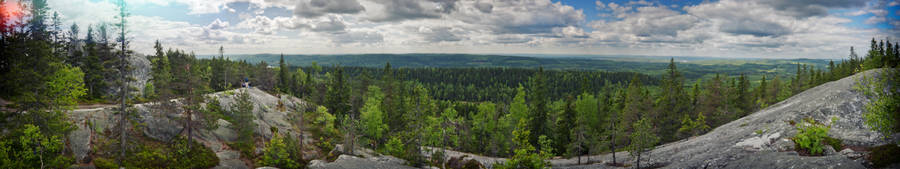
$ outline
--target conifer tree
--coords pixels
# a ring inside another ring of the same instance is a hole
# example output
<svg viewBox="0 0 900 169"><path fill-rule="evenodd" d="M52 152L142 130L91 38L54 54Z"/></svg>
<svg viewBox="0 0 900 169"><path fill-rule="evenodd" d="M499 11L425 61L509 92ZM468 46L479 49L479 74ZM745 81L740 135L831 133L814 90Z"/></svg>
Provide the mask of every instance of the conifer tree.
<svg viewBox="0 0 900 169"><path fill-rule="evenodd" d="M538 150L542 150L546 147L541 147L538 144L538 136L549 134L549 128L546 123L549 110L547 97L549 97L548 94L547 80L544 71L542 67L540 67L534 76L530 80L530 95L528 98L529 104L531 107L531 112L529 116L530 121L528 127L529 125L532 132L530 142L536 146Z"/></svg>
<svg viewBox="0 0 900 169"><path fill-rule="evenodd" d="M117 17L120 21L116 25L120 31L118 40L120 48L119 55L120 59L119 68L119 72L120 76L119 80L120 104L120 132L121 130L120 138L121 150L119 162L119 167L123 166L125 156L126 142L126 138L127 104L130 76L129 78L130 70L127 59L128 52L128 41L126 35L126 18L129 14L126 10L126 4L124 0L119 0L117 4L119 12Z"/></svg>

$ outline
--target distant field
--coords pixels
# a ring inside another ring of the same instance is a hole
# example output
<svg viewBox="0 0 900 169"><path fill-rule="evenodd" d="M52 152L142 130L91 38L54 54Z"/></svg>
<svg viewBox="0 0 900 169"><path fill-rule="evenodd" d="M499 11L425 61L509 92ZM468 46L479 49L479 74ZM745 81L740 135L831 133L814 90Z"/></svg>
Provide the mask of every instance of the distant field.
<svg viewBox="0 0 900 169"><path fill-rule="evenodd" d="M355 55L285 55L286 62L293 66L310 66L314 61L323 66L340 65L344 66L383 67L386 62L390 62L392 66L397 67L417 68L424 67L449 67L453 68L468 67L499 67L522 68L535 68L542 66L546 69L592 71L619 71L638 72L656 76L663 74L668 64L669 57L645 56L520 56L498 55L446 54L357 54ZM829 60L811 59L730 59L706 57L675 57L678 68L688 80L695 80L699 78L711 78L717 73L730 76L735 76L745 73L754 81L760 79L764 73L771 79L774 74L785 80L795 74L797 63L811 65L821 69L826 69ZM256 54L248 55L227 56L233 60L245 60L252 63L264 61L270 64L278 64L280 54Z"/></svg>

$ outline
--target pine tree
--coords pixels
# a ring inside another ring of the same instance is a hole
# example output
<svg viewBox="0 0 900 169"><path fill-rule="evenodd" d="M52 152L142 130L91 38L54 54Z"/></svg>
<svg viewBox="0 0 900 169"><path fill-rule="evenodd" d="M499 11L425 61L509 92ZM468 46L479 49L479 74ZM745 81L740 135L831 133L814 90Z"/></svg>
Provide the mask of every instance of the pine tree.
<svg viewBox="0 0 900 169"><path fill-rule="evenodd" d="M748 93L749 86L750 84L748 79L746 79L745 75L742 73L739 78L737 86L735 91L736 99L734 102L736 106L735 106L741 114L740 116L742 117L746 115L749 111L749 107L751 98L749 91Z"/></svg>
<svg viewBox="0 0 900 169"><path fill-rule="evenodd" d="M862 70L867 70L871 69L880 68L882 67L884 62L883 61L882 53L874 38L871 41L870 48L864 60Z"/></svg>
<svg viewBox="0 0 900 169"><path fill-rule="evenodd" d="M546 123L549 110L547 97L549 97L547 82L543 68L541 66L534 76L530 80L530 95L528 99L531 107L531 113L529 116L530 121L529 125L532 132L530 142L536 146L538 150L542 150L546 148L538 145L538 136L549 134L549 128Z"/></svg>
<svg viewBox="0 0 900 169"><path fill-rule="evenodd" d="M345 72L343 68L339 66L333 67L336 69L332 75L330 80L326 96L326 107L330 110L337 116L341 117L349 113L350 108L349 99L349 87L346 81L346 77L343 72Z"/></svg>
<svg viewBox="0 0 900 169"><path fill-rule="evenodd" d="M575 109L576 113L575 118L575 128L580 130L573 134L572 140L577 140L573 144L581 152L570 152L576 155L580 156L585 154L590 155L595 148L600 147L596 145L597 135L598 134L603 132L601 120L605 118L600 116L599 107L600 102L594 95L587 93L582 93L575 102Z"/></svg>
<svg viewBox="0 0 900 169"><path fill-rule="evenodd" d="M557 121L555 134L557 134L556 140L557 140L555 149L564 152L572 141L571 135L574 129L576 117L576 112L574 106L575 98L571 96L567 96L565 100L564 107L561 115ZM566 153L566 156L574 155L574 153L570 151L571 152Z"/></svg>
<svg viewBox="0 0 900 169"><path fill-rule="evenodd" d="M289 87L290 89L289 81L291 80L289 77L289 66L285 63L283 54L280 55L279 66L279 75L278 73L279 80L278 89L280 90L279 92L285 93L289 93ZM340 77L342 82L344 77Z"/></svg>
<svg viewBox="0 0 900 169"><path fill-rule="evenodd" d="M636 168L641 168L640 165L641 159L644 152L653 149L660 139L652 132L653 128L651 122L648 118L644 117L639 120L633 124L634 132L630 135L631 143L628 148L632 156L636 157L635 160Z"/></svg>
<svg viewBox="0 0 900 169"><path fill-rule="evenodd" d="M119 19L119 23L116 25L120 30L119 38L120 44L120 51L119 55L120 59L119 72L120 76L119 81L119 91L121 94L120 99L120 132L121 130L120 138L121 150L119 160L119 167L123 166L126 148L126 132L127 110L126 112L129 86L129 77L130 71L128 61L126 60L128 52L127 47L128 47L128 43L126 35L126 17L129 15L126 11L126 4L123 0L119 0L117 5L119 9L117 18Z"/></svg>
<svg viewBox="0 0 900 169"><path fill-rule="evenodd" d="M69 39L66 47L68 52L67 54L68 58L66 59L66 63L76 67L81 67L84 63L83 56L83 49L79 49L79 42L78 35L80 30L77 24L73 23L70 27L69 33Z"/></svg>
<svg viewBox="0 0 900 169"><path fill-rule="evenodd" d="M775 75L773 79L770 84L772 85L769 88L769 94L766 95L770 98L766 100L770 101L766 104L773 104L778 102L782 100L781 96L782 91L781 87L782 89L781 81L778 75Z"/></svg>
<svg viewBox="0 0 900 169"><path fill-rule="evenodd" d="M152 70L151 75L151 81L154 87L155 95L160 100L167 100L171 99L173 94L171 90L170 83L172 79L171 69L168 56L166 54L163 50L163 48L158 39L154 45L155 52L156 52L155 56L151 57Z"/></svg>
<svg viewBox="0 0 900 169"><path fill-rule="evenodd" d="M768 95L769 93L767 88L769 87L766 80L766 75L763 75L759 86L755 89L756 101L756 107L760 108L764 108L768 106L769 100L768 102L769 97Z"/></svg>
<svg viewBox="0 0 900 169"><path fill-rule="evenodd" d="M243 151L251 151L255 149L253 144L254 138L254 130L257 128L255 123L253 122L254 118L253 110L255 109L254 103L250 100L251 98L246 88L243 88L238 90L233 97L235 101L231 105L230 111L233 117L231 118L235 120L235 128L237 131L237 135L238 135L236 143L237 147L231 147Z"/></svg>
<svg viewBox="0 0 900 169"><path fill-rule="evenodd" d="M657 115L656 119L672 119L670 120L662 120L658 121L660 128L660 133L662 139L667 141L677 139L674 135L679 127L678 122L673 119L678 119L679 115L686 113L691 103L689 96L685 92L683 87L684 83L684 80L677 68L674 62L674 58L671 58L666 75L663 80L663 84L661 85L662 91L660 98L657 101L658 108L657 108L659 115Z"/></svg>

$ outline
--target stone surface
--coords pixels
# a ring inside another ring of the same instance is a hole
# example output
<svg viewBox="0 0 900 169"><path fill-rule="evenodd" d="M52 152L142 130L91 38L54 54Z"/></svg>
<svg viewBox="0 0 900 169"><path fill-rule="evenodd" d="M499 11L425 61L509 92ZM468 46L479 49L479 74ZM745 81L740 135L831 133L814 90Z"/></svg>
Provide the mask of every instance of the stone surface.
<svg viewBox="0 0 900 169"><path fill-rule="evenodd" d="M90 129L85 122L87 120L81 120L81 122L74 124L79 127L67 135L68 137L71 148L73 152L76 163L81 163L85 164L90 163L90 159L88 156L91 150L90 147L90 142L92 135Z"/></svg>
<svg viewBox="0 0 900 169"><path fill-rule="evenodd" d="M389 162L381 162L368 159L361 158L347 155L340 155L334 162L322 164L317 166L312 165L308 168L315 169L355 169L359 168L372 169L415 169L415 167L408 166L400 164L396 164Z"/></svg>
<svg viewBox="0 0 900 169"><path fill-rule="evenodd" d="M215 130L212 131L215 136L219 139L223 141L230 142L236 141L238 137L237 132L233 129L232 128L233 126L228 121L221 119L217 120L218 126Z"/></svg>
<svg viewBox="0 0 900 169"><path fill-rule="evenodd" d="M763 152L733 161L723 166L715 166L715 168L729 168L738 169L761 168L818 168L841 169L862 169L866 168L862 164L853 161L842 156L833 156L811 157L798 156L793 154L789 154L782 152ZM700 166L704 168L708 166Z"/></svg>
<svg viewBox="0 0 900 169"><path fill-rule="evenodd" d="M856 159L861 157L864 155L860 152L857 152L851 149L848 148L838 152L842 155L846 156L847 158Z"/></svg>

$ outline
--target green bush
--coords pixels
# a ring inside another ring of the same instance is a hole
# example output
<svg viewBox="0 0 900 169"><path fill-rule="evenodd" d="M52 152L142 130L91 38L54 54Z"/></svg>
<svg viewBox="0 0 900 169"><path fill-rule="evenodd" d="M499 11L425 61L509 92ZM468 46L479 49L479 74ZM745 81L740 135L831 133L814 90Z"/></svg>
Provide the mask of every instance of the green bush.
<svg viewBox="0 0 900 169"><path fill-rule="evenodd" d="M253 151L257 148L252 143L246 142L236 142L232 143L227 143L227 145L231 148L235 150L238 150L244 158L252 159L256 157L256 156Z"/></svg>
<svg viewBox="0 0 900 169"><path fill-rule="evenodd" d="M900 156L897 155L900 154L900 147L896 144L887 144L889 145L884 145L872 148L871 155L870 153L869 160L873 163L873 167L877 168L881 168L891 164L900 163Z"/></svg>
<svg viewBox="0 0 900 169"><path fill-rule="evenodd" d="M104 158L95 158L91 161L93 161L93 163L97 169L114 169L118 168L118 166L116 162L112 160Z"/></svg>
<svg viewBox="0 0 900 169"><path fill-rule="evenodd" d="M279 168L289 169L300 168L304 167L300 153L299 149L293 141L289 141L282 136L274 131L273 136L267 144L262 157L261 161L258 162L264 166L271 166Z"/></svg>
<svg viewBox="0 0 900 169"><path fill-rule="evenodd" d="M830 137L826 137L825 140L826 144L830 146L835 150L838 151L842 150L844 145L843 144L841 140L839 139L834 138Z"/></svg>
<svg viewBox="0 0 900 169"><path fill-rule="evenodd" d="M42 133L39 127L29 124L25 124L22 128L14 129L10 136L0 137L0 168L38 168L42 167L49 168L64 168L75 161L70 157L62 155L63 149L65 148L62 139L57 135Z"/></svg>
<svg viewBox="0 0 900 169"><path fill-rule="evenodd" d="M160 144L159 142L145 141L141 141L133 142L135 146L134 152L127 155L123 165L127 168L167 168L190 169L210 168L215 166L219 163L219 159L212 151L196 141L188 142L187 138L179 137L174 139L170 144ZM115 159L119 157L118 149L110 152L98 152L93 160L94 165L100 169L111 169L120 168ZM119 144L112 144L113 147ZM111 148L108 144L107 149Z"/></svg>
<svg viewBox="0 0 900 169"><path fill-rule="evenodd" d="M513 157L508 159L505 163L499 163L494 165L494 168L501 169L541 169L550 164L543 159L547 159L550 155L546 152L537 152L535 148L529 144L528 139L531 131L526 130L526 123L524 119L519 121L518 126L517 124L518 129L513 131L514 140L518 148L514 150L515 153Z"/></svg>
<svg viewBox="0 0 900 169"><path fill-rule="evenodd" d="M822 155L823 151L824 151L825 141L828 136L828 131L830 130L830 126L826 126L822 124L818 123L815 120L809 119L804 123L801 123L796 126L799 130L797 135L793 139L797 147L801 150L807 151L811 155Z"/></svg>
<svg viewBox="0 0 900 169"><path fill-rule="evenodd" d="M897 70L890 69L885 71L877 77L862 77L854 88L858 91L861 91L872 100L864 106L866 111L863 115L866 125L872 128L872 130L883 134L887 138L893 134L900 131L900 113L895 113L900 111L900 91L900 72Z"/></svg>
<svg viewBox="0 0 900 169"><path fill-rule="evenodd" d="M170 166L176 168L210 168L215 166L219 163L219 159L213 151L207 148L203 145L195 141L189 141L183 138L177 138L172 145L169 160L170 160L169 164L162 166Z"/></svg>
<svg viewBox="0 0 900 169"><path fill-rule="evenodd" d="M405 145L404 145L399 137L392 137L387 143L385 146L385 153L396 157L400 157L402 158L405 152Z"/></svg>

